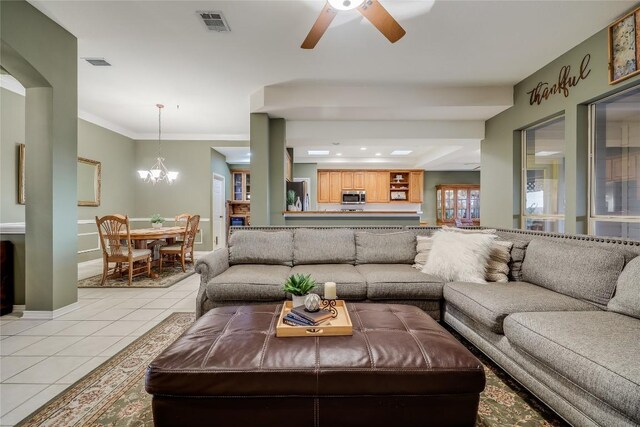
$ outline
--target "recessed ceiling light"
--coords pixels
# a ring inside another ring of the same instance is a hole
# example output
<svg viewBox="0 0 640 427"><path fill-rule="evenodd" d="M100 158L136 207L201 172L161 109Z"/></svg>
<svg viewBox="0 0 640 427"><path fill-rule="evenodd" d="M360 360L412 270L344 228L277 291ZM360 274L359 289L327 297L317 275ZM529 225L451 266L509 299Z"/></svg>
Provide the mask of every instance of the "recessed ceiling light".
<svg viewBox="0 0 640 427"><path fill-rule="evenodd" d="M361 146L360 150L364 151L368 149L366 147L362 147Z"/></svg>
<svg viewBox="0 0 640 427"><path fill-rule="evenodd" d="M340 142L333 142L332 145L336 145L334 146L340 145Z"/></svg>
<svg viewBox="0 0 640 427"><path fill-rule="evenodd" d="M536 152L535 155L538 156L542 157L556 155L562 153L559 151L538 151L540 152Z"/></svg>
<svg viewBox="0 0 640 427"><path fill-rule="evenodd" d="M308 155L314 156L320 156L327 155L329 154L329 150L308 150Z"/></svg>
<svg viewBox="0 0 640 427"><path fill-rule="evenodd" d="M408 155L412 153L412 150L395 150L390 153L392 155L399 156L404 155Z"/></svg>
<svg viewBox="0 0 640 427"><path fill-rule="evenodd" d="M342 156L342 153L336 153L337 156Z"/></svg>
<svg viewBox="0 0 640 427"><path fill-rule="evenodd" d="M381 153L377 153L374 155L378 156L381 156Z"/></svg>
<svg viewBox="0 0 640 427"><path fill-rule="evenodd" d="M111 66L111 64L103 58L94 58L84 57L80 59L83 59L93 66Z"/></svg>

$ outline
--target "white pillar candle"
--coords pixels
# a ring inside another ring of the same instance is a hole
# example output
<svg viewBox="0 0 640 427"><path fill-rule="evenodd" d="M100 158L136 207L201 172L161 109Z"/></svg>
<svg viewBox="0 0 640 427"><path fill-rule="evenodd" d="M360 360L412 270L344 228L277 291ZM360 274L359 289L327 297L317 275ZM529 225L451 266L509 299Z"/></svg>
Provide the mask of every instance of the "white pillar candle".
<svg viewBox="0 0 640 427"><path fill-rule="evenodd" d="M336 288L336 283L334 282L326 282L324 286L324 298L327 299L337 299Z"/></svg>

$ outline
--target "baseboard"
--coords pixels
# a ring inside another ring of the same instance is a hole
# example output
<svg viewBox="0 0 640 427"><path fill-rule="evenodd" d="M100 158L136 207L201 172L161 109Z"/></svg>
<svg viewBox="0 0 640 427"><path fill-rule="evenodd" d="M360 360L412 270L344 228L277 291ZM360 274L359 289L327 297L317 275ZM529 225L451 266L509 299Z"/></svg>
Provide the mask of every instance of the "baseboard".
<svg viewBox="0 0 640 427"><path fill-rule="evenodd" d="M46 311L24 310L23 313L22 319L43 320L51 320L69 313L76 310L80 307L78 302L76 302L52 311Z"/></svg>

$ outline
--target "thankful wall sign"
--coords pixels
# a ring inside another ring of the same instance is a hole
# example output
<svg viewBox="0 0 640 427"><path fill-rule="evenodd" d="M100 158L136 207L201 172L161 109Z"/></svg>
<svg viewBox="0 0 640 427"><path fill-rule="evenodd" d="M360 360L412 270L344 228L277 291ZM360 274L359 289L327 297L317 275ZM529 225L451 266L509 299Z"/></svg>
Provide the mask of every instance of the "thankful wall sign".
<svg viewBox="0 0 640 427"><path fill-rule="evenodd" d="M535 88L527 92L530 97L529 101L530 105L539 105L553 95L561 94L568 98L571 88L577 86L580 82L588 77L591 71L589 66L590 58L590 54L587 54L583 57L578 72L573 72L570 65L563 66L560 70L557 81L552 83L546 82L539 82Z"/></svg>

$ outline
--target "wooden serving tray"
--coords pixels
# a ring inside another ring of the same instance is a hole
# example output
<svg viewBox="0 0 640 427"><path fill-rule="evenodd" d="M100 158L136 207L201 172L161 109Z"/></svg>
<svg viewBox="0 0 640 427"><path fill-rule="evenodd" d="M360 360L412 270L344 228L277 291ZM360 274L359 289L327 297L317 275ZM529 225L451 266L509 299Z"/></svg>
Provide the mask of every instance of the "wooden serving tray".
<svg viewBox="0 0 640 427"><path fill-rule="evenodd" d="M347 309L346 304L343 300L336 300L336 305L335 307L338 312L338 316L324 322L317 326L293 326L285 324L283 321L284 316L292 309L292 301L285 301L280 314L276 328L276 337L282 337L337 336L348 336L353 335L353 326Z"/></svg>

